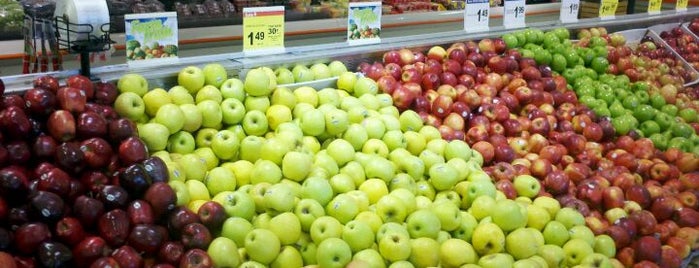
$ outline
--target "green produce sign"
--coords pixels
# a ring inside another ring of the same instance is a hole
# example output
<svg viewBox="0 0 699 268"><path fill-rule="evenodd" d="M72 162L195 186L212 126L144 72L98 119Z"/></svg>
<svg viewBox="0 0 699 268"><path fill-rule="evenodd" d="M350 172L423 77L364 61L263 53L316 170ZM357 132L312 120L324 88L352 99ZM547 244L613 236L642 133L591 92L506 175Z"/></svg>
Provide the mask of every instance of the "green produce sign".
<svg viewBox="0 0 699 268"><path fill-rule="evenodd" d="M176 59L178 55L178 33L177 16L175 12L168 12L166 13L128 14L125 17L126 58L129 64L136 62L142 62L146 60L155 60L159 61Z"/></svg>

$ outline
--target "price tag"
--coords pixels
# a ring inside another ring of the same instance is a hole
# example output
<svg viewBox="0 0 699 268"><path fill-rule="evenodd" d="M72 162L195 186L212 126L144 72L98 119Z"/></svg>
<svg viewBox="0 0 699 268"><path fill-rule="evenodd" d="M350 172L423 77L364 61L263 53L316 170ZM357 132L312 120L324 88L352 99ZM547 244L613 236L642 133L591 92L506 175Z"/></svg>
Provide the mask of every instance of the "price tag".
<svg viewBox="0 0 699 268"><path fill-rule="evenodd" d="M560 18L561 22L565 23L576 22L578 21L578 17L580 6L580 0L562 0L561 5L560 14Z"/></svg>
<svg viewBox="0 0 699 268"><path fill-rule="evenodd" d="M489 0L467 0L465 9L464 14L464 30L468 32L481 32L489 30L489 23L490 7Z"/></svg>
<svg viewBox="0 0 699 268"><path fill-rule="evenodd" d="M525 0L505 0L504 7L504 28L518 28L525 27Z"/></svg>
<svg viewBox="0 0 699 268"><path fill-rule="evenodd" d="M176 12L166 12L162 13L127 14L124 16L125 30L126 59L129 66L155 64L161 64L165 62L172 62L178 60L178 24Z"/></svg>
<svg viewBox="0 0 699 268"><path fill-rule="evenodd" d="M656 14L660 13L662 5L662 0L649 0L648 8L647 12L650 14Z"/></svg>
<svg viewBox="0 0 699 268"><path fill-rule="evenodd" d="M677 12L683 12L687 10L688 2L688 0L677 0L676 3L676 8L675 8Z"/></svg>
<svg viewBox="0 0 699 268"><path fill-rule="evenodd" d="M600 19L605 20L613 19L615 18L615 14L618 6L618 0L602 0L601 3L599 11L599 15Z"/></svg>
<svg viewBox="0 0 699 268"><path fill-rule="evenodd" d="M380 42L381 24L382 2L351 2L349 6L348 14L347 39L349 45L355 45L374 44Z"/></svg>
<svg viewBox="0 0 699 268"><path fill-rule="evenodd" d="M283 6L272 6L270 7L259 7L243 8L243 52L250 54L267 54L280 53L284 52L284 17L285 15Z"/></svg>

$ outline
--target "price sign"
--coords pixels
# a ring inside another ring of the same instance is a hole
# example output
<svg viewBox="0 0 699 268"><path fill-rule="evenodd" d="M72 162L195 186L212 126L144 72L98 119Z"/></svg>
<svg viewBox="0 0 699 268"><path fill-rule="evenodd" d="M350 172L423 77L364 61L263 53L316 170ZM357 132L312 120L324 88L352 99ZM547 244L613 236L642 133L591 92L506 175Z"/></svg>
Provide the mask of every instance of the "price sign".
<svg viewBox="0 0 699 268"><path fill-rule="evenodd" d="M578 21L578 17L580 6L580 0L562 0L561 5L560 14L560 18L561 22L565 23L576 22Z"/></svg>
<svg viewBox="0 0 699 268"><path fill-rule="evenodd" d="M504 28L518 28L525 27L525 0L505 0L504 7Z"/></svg>
<svg viewBox="0 0 699 268"><path fill-rule="evenodd" d="M468 32L480 32L489 30L489 25L490 7L489 0L467 0L465 9L464 14L464 30Z"/></svg>
<svg viewBox="0 0 699 268"><path fill-rule="evenodd" d="M649 2L647 12L650 14L655 14L660 13L662 4L662 0L649 0Z"/></svg>
<svg viewBox="0 0 699 268"><path fill-rule="evenodd" d="M615 15L618 5L618 0L602 0L601 3L599 11L599 17L603 20L615 19Z"/></svg>
<svg viewBox="0 0 699 268"><path fill-rule="evenodd" d="M677 0L676 3L676 8L675 8L677 12L683 12L687 10L688 2L688 0Z"/></svg>
<svg viewBox="0 0 699 268"><path fill-rule="evenodd" d="M263 54L279 53L284 51L284 6L273 6L271 7L252 7L243 9L243 49L244 53Z"/></svg>
<svg viewBox="0 0 699 268"><path fill-rule="evenodd" d="M348 14L347 39L349 45L375 44L380 42L381 26L382 2L351 2L349 6Z"/></svg>
<svg viewBox="0 0 699 268"><path fill-rule="evenodd" d="M125 28L126 59L129 66L135 66L159 64L178 60L178 28L177 13L173 12L166 12L162 13L126 14L124 18Z"/></svg>

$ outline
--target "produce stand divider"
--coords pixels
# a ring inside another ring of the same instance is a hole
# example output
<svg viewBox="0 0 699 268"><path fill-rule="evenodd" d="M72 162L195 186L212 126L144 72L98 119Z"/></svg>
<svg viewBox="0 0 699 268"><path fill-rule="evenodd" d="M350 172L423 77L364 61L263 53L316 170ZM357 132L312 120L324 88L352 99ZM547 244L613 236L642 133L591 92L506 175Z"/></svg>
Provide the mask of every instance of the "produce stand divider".
<svg viewBox="0 0 699 268"><path fill-rule="evenodd" d="M435 45L446 45L456 42L496 37L513 30L499 26L491 28L489 32L473 34L467 34L463 30L425 34L382 39L380 44L360 46L348 46L343 42L287 48L286 53L263 56L247 57L242 52L184 58L180 58L178 63L165 66L144 67L136 69L124 64L92 68L92 74L104 81L115 81L124 74L134 72L143 74L153 86L167 87L174 84L177 74L183 67L191 65L202 66L208 63L217 62L222 64L233 75L238 74L244 76L247 70L262 66L274 67L278 66L337 60L343 61L351 69L355 68L360 61L373 60L378 60L384 52L405 47L410 48L428 48ZM686 12L664 11L657 15L650 16L646 13L620 16L613 20L601 20L597 18L580 19L578 23L572 24L565 24L555 21L528 24L528 26L544 30L563 27L573 30L592 27L606 27L610 32L628 29L629 24L635 27L647 27L661 23L680 23L685 22L690 18L699 16L699 8L690 8ZM71 75L77 74L77 70L59 72L9 76L2 78L6 86L6 92L20 92L31 87L33 80L39 76L48 74L64 79Z"/></svg>

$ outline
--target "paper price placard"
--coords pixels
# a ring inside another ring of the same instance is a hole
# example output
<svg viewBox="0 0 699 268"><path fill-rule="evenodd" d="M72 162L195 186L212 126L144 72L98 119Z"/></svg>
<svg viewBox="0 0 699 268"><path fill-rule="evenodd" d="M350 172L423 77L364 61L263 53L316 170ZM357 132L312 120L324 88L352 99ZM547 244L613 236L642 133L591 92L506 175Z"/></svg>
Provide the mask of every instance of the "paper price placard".
<svg viewBox="0 0 699 268"><path fill-rule="evenodd" d="M489 30L489 24L490 6L488 0L467 0L465 9L464 14L464 30L468 32L481 32Z"/></svg>
<svg viewBox="0 0 699 268"><path fill-rule="evenodd" d="M599 13L599 17L603 20L615 19L615 15L618 5L618 0L602 0L600 6Z"/></svg>
<svg viewBox="0 0 699 268"><path fill-rule="evenodd" d="M562 0L561 5L560 14L560 18L561 22L566 23L577 22L578 20L578 16L580 8L580 0Z"/></svg>
<svg viewBox="0 0 699 268"><path fill-rule="evenodd" d="M518 28L525 27L525 0L505 0L504 7L504 21L503 23L505 28Z"/></svg>
<svg viewBox="0 0 699 268"><path fill-rule="evenodd" d="M353 2L349 4L348 17L347 40L349 45L375 44L380 42L381 24L382 2Z"/></svg>
<svg viewBox="0 0 699 268"><path fill-rule="evenodd" d="M126 60L129 65L137 65L176 61L178 57L178 25L176 12L159 13L127 14L124 16L125 21L125 32Z"/></svg>
<svg viewBox="0 0 699 268"><path fill-rule="evenodd" d="M647 12L650 14L656 14L660 13L662 5L662 0L649 0L649 2Z"/></svg>
<svg viewBox="0 0 699 268"><path fill-rule="evenodd" d="M259 7L243 8L243 52L250 54L267 54L280 53L284 52L284 17L285 15L283 6L272 6L270 7Z"/></svg>
<svg viewBox="0 0 699 268"><path fill-rule="evenodd" d="M683 12L687 10L688 2L688 0L677 0L676 2L676 6L675 8L677 12Z"/></svg>

